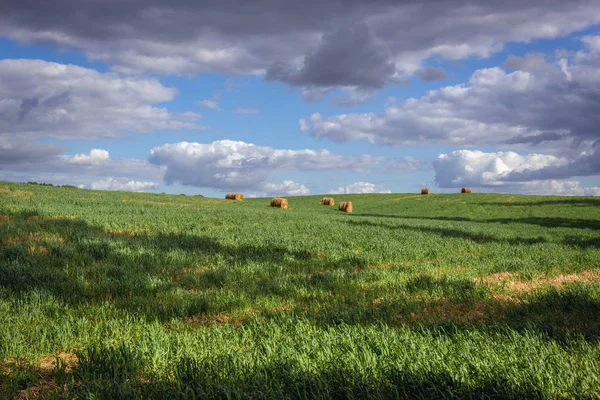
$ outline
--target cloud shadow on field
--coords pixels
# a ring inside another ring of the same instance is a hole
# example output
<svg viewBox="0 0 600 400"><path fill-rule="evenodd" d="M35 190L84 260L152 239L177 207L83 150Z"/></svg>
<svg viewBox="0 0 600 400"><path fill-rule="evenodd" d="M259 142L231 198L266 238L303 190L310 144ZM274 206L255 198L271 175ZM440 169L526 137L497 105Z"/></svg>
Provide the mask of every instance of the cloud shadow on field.
<svg viewBox="0 0 600 400"><path fill-rule="evenodd" d="M269 317L288 315L306 318L327 326L339 324L370 324L381 322L392 325L424 326L433 328L441 326L481 326L496 325L541 331L553 336L577 332L591 339L600 336L600 302L581 289L530 295L525 301L506 302L494 298L488 288L477 286L469 279L450 279L428 276L415 276L384 294L359 280L362 272L370 269L366 261L354 255L334 260L316 258L311 252L278 246L244 245L225 245L212 238L181 233L152 235L142 232L109 231L78 219L39 216L35 212L12 214L5 211L6 220L0 225L0 287L3 297L21 296L31 292L46 292L73 306L109 302L122 311L163 321L195 317L202 323L214 315L233 313L240 309L255 308L263 299L278 299L287 305L262 315ZM529 244L542 243L543 239L499 239L492 236L456 230L425 227L384 227L392 229L402 228L487 243ZM382 224L365 221L347 221L350 225L382 227ZM190 259L172 258L178 251L188 255L202 267L189 265ZM252 262L262 263L260 269L242 273L243 267ZM233 300L226 293L237 293ZM216 260L220 260L220 266L214 267ZM307 293L318 296L306 298Z"/></svg>
<svg viewBox="0 0 600 400"><path fill-rule="evenodd" d="M513 399L550 397L547 388L538 380L515 379L508 371L499 371L491 375L477 374L468 382L446 365L433 366L427 363L396 363L384 361L375 366L377 373L352 367L352 363L330 361L310 371L296 359L290 359L287 354L269 354L268 358L240 369L235 352L212 357L176 356L170 361L167 373L149 374L143 370L149 356L129 343L119 342L115 344L88 345L75 353L77 362L71 361L70 368L61 372L26 362L4 365L9 374L0 377L0 394L10 398L21 398L24 391L19 384L34 388L41 377L54 384L39 391L51 398L84 398L123 399L157 399L242 398L279 399L382 399L397 398L407 399L470 398ZM19 377L20 382L10 381L10 375ZM340 351L340 357L349 357L348 352ZM64 386L60 382L71 382Z"/></svg>
<svg viewBox="0 0 600 400"><path fill-rule="evenodd" d="M112 231L93 226L82 220L60 217L42 217L36 212L10 213L5 211L2 213L9 222L0 226L0 287L19 293L40 290L49 292L66 303L73 304L109 301L126 310L165 320L175 317L185 317L211 311L229 311L227 304L218 310L211 309L210 301L197 291L198 286L205 290L227 288L229 280L239 290L235 267L255 263L265 263L267 268L302 268L313 256L310 252L277 246L245 245L225 245L210 237L178 233L152 235L145 232ZM277 295L290 296L293 291L289 286L270 280L268 275L257 281L250 281L243 287L249 297L262 296L265 289ZM347 257L333 263L310 261L312 268L325 269L327 264L332 268L351 268L362 263L357 257ZM196 265L189 265L190 257L178 258L178 252L191 257ZM216 263L227 267L215 267Z"/></svg>
<svg viewBox="0 0 600 400"><path fill-rule="evenodd" d="M362 213L353 215L353 217L365 217L388 218L393 218L401 220L406 220L410 219L419 220L447 221L458 222L487 223L512 224L528 224L551 228L562 228L583 229L600 230L600 220L579 219L552 217L534 217L512 218L473 219L464 217L445 217L441 216L437 217L418 216L410 215L411 216L387 214Z"/></svg>
<svg viewBox="0 0 600 400"><path fill-rule="evenodd" d="M447 228L423 226L419 226L400 224L391 225L379 222L373 222L366 220L350 220L346 222L350 225L358 227L370 227L383 228L393 230L401 229L430 234L434 234L443 237L447 237L468 240L478 243L504 243L514 245L524 244L529 245L548 242L545 238L541 237L533 238L524 238L520 237L512 238L499 238L493 235L481 233L471 232L464 230Z"/></svg>
<svg viewBox="0 0 600 400"><path fill-rule="evenodd" d="M525 207L533 206L556 205L584 206L600 206L600 199L592 198L582 198L578 196L574 196L568 199L544 200L540 201L522 202L514 202L510 201L502 202L489 202L481 203L481 205L506 206L527 206Z"/></svg>
<svg viewBox="0 0 600 400"><path fill-rule="evenodd" d="M323 366L316 371L308 372L296 361L273 355L269 361L241 371L234 363L227 364L227 359L201 360L185 357L173 362L173 379L159 378L139 379L141 356L123 345L115 348L105 347L97 348L91 347L79 355L81 362L73 371L83 384L75 388L77 392L98 394L103 398L150 398L157 399L178 398L182 399L213 398L309 399L361 399L415 398L424 399L453 398L484 398L507 399L538 398L548 397L545 388L536 382L516 380L504 374L478 380L470 385L442 367L427 371L403 365L390 366L376 374L360 371L344 364ZM102 381L98 379L98 371L105 371ZM117 364L122 368L112 370L106 367Z"/></svg>
<svg viewBox="0 0 600 400"><path fill-rule="evenodd" d="M583 248L594 247L600 248L600 237L587 239L583 239L579 236L570 235L565 238L562 243L566 245L574 246Z"/></svg>

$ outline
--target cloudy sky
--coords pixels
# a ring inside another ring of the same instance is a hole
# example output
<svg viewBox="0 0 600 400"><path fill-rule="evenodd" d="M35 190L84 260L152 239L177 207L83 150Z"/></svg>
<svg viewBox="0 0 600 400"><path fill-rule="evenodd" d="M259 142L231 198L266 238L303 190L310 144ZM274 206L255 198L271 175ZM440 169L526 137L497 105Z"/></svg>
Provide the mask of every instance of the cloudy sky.
<svg viewBox="0 0 600 400"><path fill-rule="evenodd" d="M335 193L414 192L427 185L435 192L454 192L467 185L476 191L545 194L600 195L600 3L596 0L512 0L491 2L460 0L289 1L285 0L182 0L167 2L156 0L3 0L0 16L0 180L71 184L93 189L220 195L231 190L259 196Z"/></svg>

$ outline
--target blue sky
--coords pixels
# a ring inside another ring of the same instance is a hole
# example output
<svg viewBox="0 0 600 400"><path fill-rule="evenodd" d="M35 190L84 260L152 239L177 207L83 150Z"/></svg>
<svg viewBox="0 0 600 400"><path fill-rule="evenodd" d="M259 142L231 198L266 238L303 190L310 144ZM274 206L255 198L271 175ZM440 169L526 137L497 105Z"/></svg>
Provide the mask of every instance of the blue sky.
<svg viewBox="0 0 600 400"><path fill-rule="evenodd" d="M473 6L458 0L435 6L405 2L370 2L352 8L325 2L298 13L291 2L257 3L244 19L224 6L182 1L170 6L149 1L145 10L123 1L121 16L98 13L93 2L81 1L76 11L68 1L28 9L11 1L0 19L0 154L0 179L75 184L85 188L197 194L220 197L231 190L259 196L332 193L413 192L426 185L436 192L455 192L465 185L477 191L543 194L600 195L600 157L596 156L600 135L600 5L585 2L538 2ZM63 14L77 11L81 21L64 20ZM207 15L191 22L189 15Z"/></svg>

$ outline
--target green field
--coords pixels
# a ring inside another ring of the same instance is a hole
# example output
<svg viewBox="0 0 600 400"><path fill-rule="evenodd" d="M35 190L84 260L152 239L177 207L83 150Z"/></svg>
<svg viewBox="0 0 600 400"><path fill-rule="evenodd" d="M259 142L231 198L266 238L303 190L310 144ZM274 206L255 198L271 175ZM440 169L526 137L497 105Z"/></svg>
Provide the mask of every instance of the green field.
<svg viewBox="0 0 600 400"><path fill-rule="evenodd" d="M353 201L354 214L347 214L320 204L320 196L290 197L288 211L269 207L269 199L248 199L242 202L187 196L94 191L2 182L0 188L0 398L173 399L212 398L598 398L600 394L600 198L477 194L398 194L334 195L336 201Z"/></svg>

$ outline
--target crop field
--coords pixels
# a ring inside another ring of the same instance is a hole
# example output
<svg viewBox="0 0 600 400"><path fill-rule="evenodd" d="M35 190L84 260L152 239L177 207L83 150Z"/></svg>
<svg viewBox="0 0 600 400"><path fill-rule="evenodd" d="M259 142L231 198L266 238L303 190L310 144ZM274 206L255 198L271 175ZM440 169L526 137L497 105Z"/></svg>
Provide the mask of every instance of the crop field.
<svg viewBox="0 0 600 400"><path fill-rule="evenodd" d="M270 199L227 200L188 196L94 191L0 182L0 398L85 399L302 398L600 398L600 198L477 194L394 194L334 195L336 207L320 205L321 196L289 197L289 210L269 207ZM352 201L354 210L350 215L337 210L338 201Z"/></svg>

